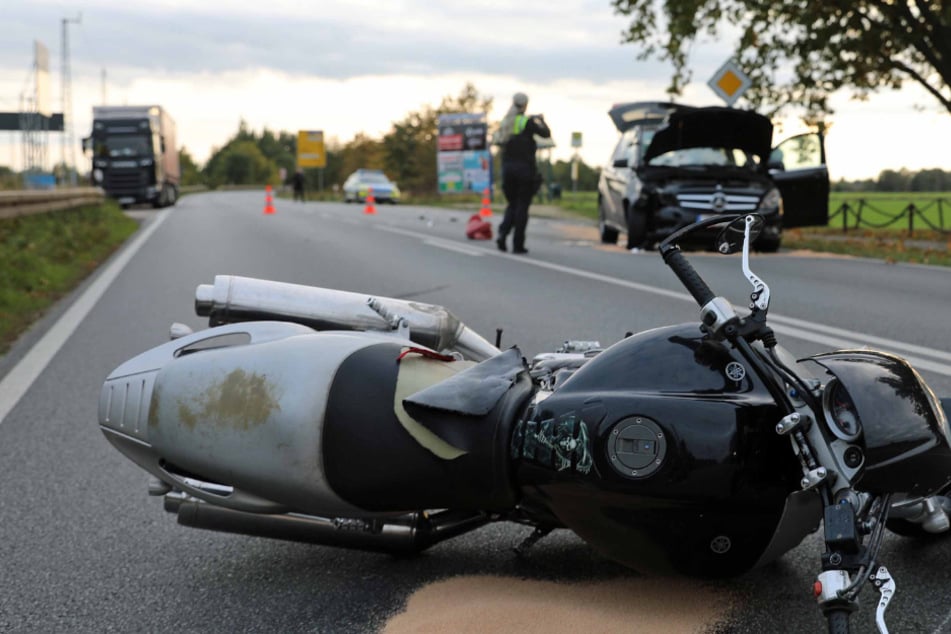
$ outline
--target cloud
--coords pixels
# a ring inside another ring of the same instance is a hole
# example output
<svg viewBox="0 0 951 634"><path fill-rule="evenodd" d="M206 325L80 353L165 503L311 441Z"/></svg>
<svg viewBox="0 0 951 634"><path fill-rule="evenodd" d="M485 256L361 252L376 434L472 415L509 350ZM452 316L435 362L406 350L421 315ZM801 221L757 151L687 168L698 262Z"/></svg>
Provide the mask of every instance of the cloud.
<svg viewBox="0 0 951 634"><path fill-rule="evenodd" d="M303 10L286 3L267 3L268 11L262 10L261 3L200 3L160 2L138 7L125 3L97 1L83 11L81 24L70 28L74 68L107 68L117 81L145 72L176 73L223 72L264 67L291 73L341 79L386 74L500 73L528 81L549 81L569 77L605 82L619 76L644 76L667 80L664 65L638 63L635 48L618 46L623 21L612 14L608 2L538 3L495 9L482 3L374 2L338 3L326 1ZM25 69L30 52L28 33L54 33L62 16L48 5L30 4L19 9L13 19L19 38L5 38L0 44L0 60L20 59ZM53 51L58 47L58 37L46 43Z"/></svg>

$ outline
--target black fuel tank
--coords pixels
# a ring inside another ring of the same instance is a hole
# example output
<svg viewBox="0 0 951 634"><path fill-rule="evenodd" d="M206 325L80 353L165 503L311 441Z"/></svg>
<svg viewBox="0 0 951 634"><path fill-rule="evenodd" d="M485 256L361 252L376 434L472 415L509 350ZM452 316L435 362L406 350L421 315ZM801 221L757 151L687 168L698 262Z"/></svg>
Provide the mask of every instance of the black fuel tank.
<svg viewBox="0 0 951 634"><path fill-rule="evenodd" d="M763 384L735 349L705 336L694 323L657 329L626 338L592 359L548 398L535 404L517 426L512 445L517 481L527 504L543 507L609 557L636 568L669 568L702 575L735 574L752 566L761 557L777 525L788 494L798 488L800 470L788 442L773 431L782 413Z"/></svg>

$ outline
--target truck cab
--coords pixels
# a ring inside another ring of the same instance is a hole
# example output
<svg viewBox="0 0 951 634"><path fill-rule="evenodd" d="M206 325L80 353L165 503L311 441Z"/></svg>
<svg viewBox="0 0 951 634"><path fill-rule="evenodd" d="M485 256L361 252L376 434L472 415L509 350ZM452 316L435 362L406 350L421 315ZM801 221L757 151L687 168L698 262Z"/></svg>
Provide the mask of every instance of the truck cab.
<svg viewBox="0 0 951 634"><path fill-rule="evenodd" d="M160 106L103 106L93 108L93 127L91 135L83 141L83 150L91 155L92 162L91 181L94 186L102 187L106 194L115 199L124 207L134 204L149 203L157 208L174 205L178 197L180 182L179 156L176 148L175 123Z"/></svg>

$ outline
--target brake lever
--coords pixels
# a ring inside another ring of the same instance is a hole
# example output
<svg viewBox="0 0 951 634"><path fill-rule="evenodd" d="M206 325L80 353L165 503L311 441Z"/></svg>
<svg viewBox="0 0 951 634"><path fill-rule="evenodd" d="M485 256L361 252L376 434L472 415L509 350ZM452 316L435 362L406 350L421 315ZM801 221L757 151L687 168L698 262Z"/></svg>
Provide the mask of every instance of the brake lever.
<svg viewBox="0 0 951 634"><path fill-rule="evenodd" d="M753 273L749 265L749 254L751 241L750 236L751 227L754 220L753 216L749 215L745 217L744 240L742 254L742 270L745 276L753 287L753 291L750 296L751 302L750 309L758 309L764 313L768 311L770 296L770 291L768 286L757 275Z"/></svg>
<svg viewBox="0 0 951 634"><path fill-rule="evenodd" d="M882 566L870 576L870 580L881 596L876 609L876 624L880 634L888 634L888 630L884 620L885 612L896 590L896 583L886 567Z"/></svg>

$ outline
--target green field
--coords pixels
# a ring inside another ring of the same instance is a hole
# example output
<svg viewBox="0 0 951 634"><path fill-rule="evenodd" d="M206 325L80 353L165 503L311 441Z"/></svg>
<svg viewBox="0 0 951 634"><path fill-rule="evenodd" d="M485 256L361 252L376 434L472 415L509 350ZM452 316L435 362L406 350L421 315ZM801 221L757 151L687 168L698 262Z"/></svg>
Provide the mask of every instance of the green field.
<svg viewBox="0 0 951 634"><path fill-rule="evenodd" d="M830 196L830 219L829 226L841 229L845 226L849 228L898 230L906 232L910 229L932 231L951 230L951 192L922 193L916 192L887 193L883 192L833 192ZM909 213L909 208L912 204L915 209L913 214ZM843 211L845 204L849 209Z"/></svg>

